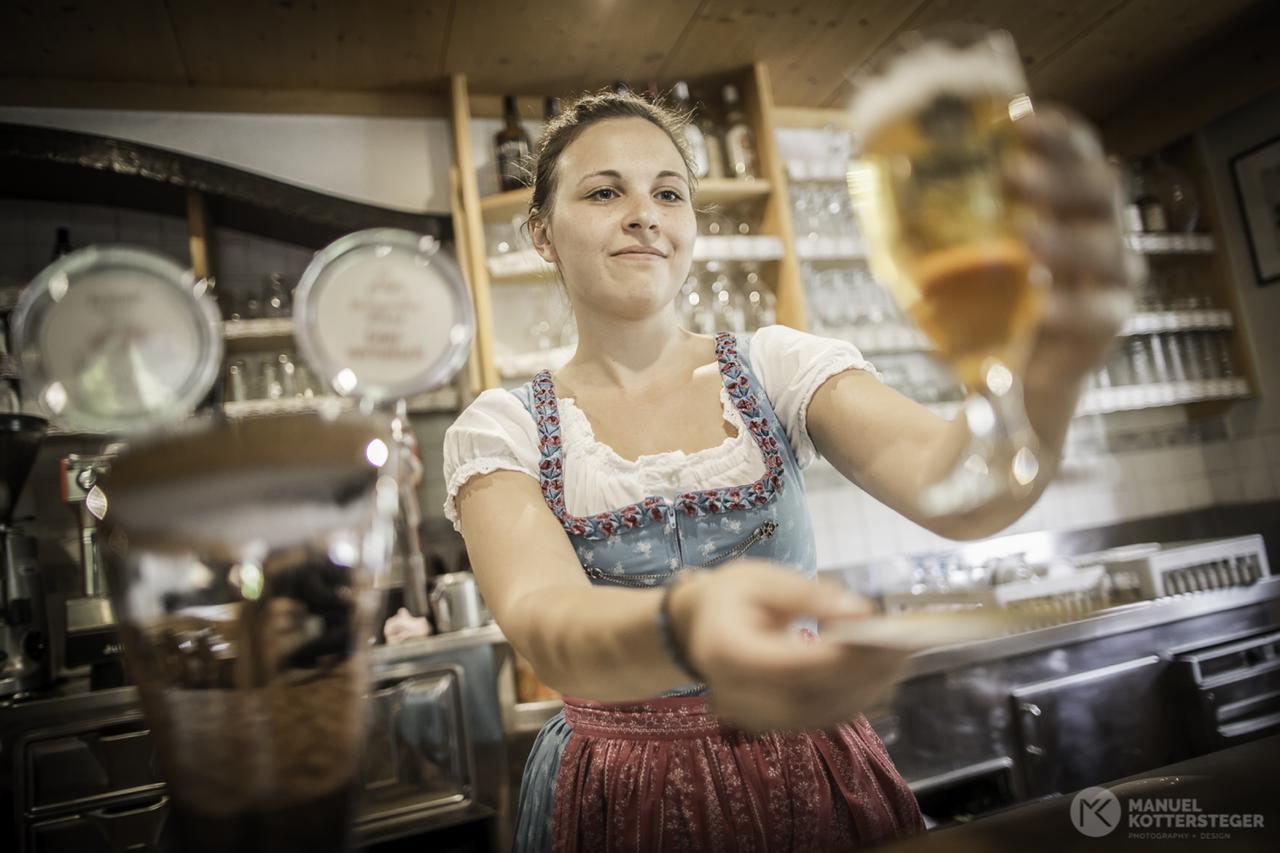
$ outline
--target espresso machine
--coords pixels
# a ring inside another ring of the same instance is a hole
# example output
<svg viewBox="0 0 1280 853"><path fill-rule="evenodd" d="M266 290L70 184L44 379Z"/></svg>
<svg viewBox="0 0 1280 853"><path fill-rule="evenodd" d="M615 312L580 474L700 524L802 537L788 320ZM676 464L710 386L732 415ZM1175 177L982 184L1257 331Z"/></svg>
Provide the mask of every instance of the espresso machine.
<svg viewBox="0 0 1280 853"><path fill-rule="evenodd" d="M48 620L45 591L34 537L24 533L20 524L14 522L13 511L47 429L47 420L30 415L7 413L0 416L0 699L41 689L51 683L53 671L50 659Z"/></svg>
<svg viewBox="0 0 1280 853"><path fill-rule="evenodd" d="M79 550L81 574L79 594L65 601L65 636L63 648L63 667L69 670L89 666L91 689L98 689L119 686L124 683L120 644L111 605L104 582L97 527L106 512L107 498L98 483L104 476L121 445L109 445L104 453L96 455L69 454L61 462L61 498L76 514L79 531Z"/></svg>

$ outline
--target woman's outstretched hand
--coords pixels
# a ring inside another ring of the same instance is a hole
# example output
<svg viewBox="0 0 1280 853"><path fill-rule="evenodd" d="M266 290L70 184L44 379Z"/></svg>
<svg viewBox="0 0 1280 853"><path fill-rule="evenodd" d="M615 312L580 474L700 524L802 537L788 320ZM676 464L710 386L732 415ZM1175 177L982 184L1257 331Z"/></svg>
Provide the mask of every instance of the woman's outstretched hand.
<svg viewBox="0 0 1280 853"><path fill-rule="evenodd" d="M887 699L905 671L908 652L847 646L800 636L791 625L797 619L812 617L819 621L865 617L873 612L870 603L834 584L809 580L766 560L741 559L714 571L701 573L682 581L671 597L673 628L692 666L706 679L714 712L730 722L752 731L825 728L849 720Z"/></svg>
<svg viewBox="0 0 1280 853"><path fill-rule="evenodd" d="M1122 202L1118 175L1107 160L1096 132L1083 120L1062 109L1050 107L1019 119L1014 125L1021 143L1019 154L1011 160L1006 176L1006 189L1013 198L1028 206L1035 214L1025 238L1053 279L1027 371L1054 379L1079 380L1100 365L1111 342L1131 311L1137 291L1147 272L1143 259L1126 248L1120 213Z"/></svg>

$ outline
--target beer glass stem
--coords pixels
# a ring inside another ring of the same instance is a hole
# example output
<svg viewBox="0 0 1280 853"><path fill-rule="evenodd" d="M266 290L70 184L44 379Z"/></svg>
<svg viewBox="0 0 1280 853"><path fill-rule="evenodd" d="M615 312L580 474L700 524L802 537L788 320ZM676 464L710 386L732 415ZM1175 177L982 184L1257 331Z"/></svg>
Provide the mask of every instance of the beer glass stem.
<svg viewBox="0 0 1280 853"><path fill-rule="evenodd" d="M950 472L940 480L924 488L921 495L922 506L927 515L940 516L973 511L1005 495L1021 496L1029 493L1040 473L1039 442L1025 414L1022 389L1018 376L999 362L992 360L983 373L983 380L974 387L966 399L961 414L968 426L969 442Z"/></svg>

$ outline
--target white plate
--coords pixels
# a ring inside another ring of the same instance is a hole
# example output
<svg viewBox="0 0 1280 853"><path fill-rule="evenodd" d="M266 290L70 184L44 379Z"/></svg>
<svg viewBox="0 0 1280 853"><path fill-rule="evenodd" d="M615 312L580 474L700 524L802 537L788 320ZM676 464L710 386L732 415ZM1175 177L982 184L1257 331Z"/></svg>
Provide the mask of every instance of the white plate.
<svg viewBox="0 0 1280 853"><path fill-rule="evenodd" d="M824 641L862 646L908 650L918 650L986 640L1030 629L1036 625L1032 616L1009 611L970 610L944 613L920 611L823 623L819 632Z"/></svg>

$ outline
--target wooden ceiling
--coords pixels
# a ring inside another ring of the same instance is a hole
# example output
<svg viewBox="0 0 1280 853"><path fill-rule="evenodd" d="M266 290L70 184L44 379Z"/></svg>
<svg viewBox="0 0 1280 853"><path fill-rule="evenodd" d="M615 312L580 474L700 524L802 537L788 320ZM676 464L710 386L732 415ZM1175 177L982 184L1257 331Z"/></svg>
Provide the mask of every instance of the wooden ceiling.
<svg viewBox="0 0 1280 853"><path fill-rule="evenodd" d="M845 76L903 30L957 20L1011 30L1020 44L1035 94L1061 99L1101 121L1229 34L1276 20L1274 0L632 0L217 0L118 0L114 2L9 0L0 7L0 29L9 45L0 54L0 102L53 83L120 92L122 84L157 90L255 90L398 94L439 93L448 74L464 71L474 92L569 93L623 79L638 83L693 78L764 60L770 65L777 103L790 106L841 107L849 94Z"/></svg>

